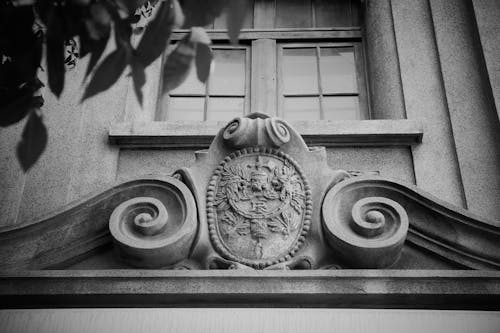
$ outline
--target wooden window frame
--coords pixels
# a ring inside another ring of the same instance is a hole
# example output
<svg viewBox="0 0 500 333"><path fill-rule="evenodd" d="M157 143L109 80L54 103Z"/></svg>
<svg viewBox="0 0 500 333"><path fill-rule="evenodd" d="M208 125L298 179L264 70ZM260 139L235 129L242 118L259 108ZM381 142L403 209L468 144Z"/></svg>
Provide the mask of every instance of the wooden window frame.
<svg viewBox="0 0 500 333"><path fill-rule="evenodd" d="M359 14L357 20L358 26L332 27L286 28L276 28L276 1L270 0L255 0L253 7L253 27L242 29L239 36L240 44L227 47L242 47L247 48L245 90L244 115L253 112L263 112L273 116L283 117L283 104L282 85L280 81L282 76L280 72L282 64L280 53L283 45L294 44L308 46L314 45L349 46L354 48L356 78L358 86L358 95L360 119L372 119L371 115L367 82L367 72L363 39L364 41L363 21ZM259 59L260 55L255 54L256 42L265 39L274 40L274 49L265 50L266 57L271 54L275 59L266 65L266 74L251 65L255 62L260 64ZM216 29L207 28L207 33L217 48L221 48L221 43L228 43L227 29L219 29L223 26L220 22L212 26ZM172 32L171 41L181 40L190 31L185 29L179 29ZM264 79L266 88L272 87L273 91L255 89L257 84L262 85L262 78L255 82L257 75L267 75ZM315 26L315 9L314 0L311 0L311 25ZM164 110L160 110L163 103L158 103L159 107L155 119L159 119L158 114L169 112ZM205 101L204 114L204 122L207 118L207 109L208 101ZM260 99L266 99L263 103L255 102ZM261 109L262 104L266 105L265 111ZM320 106L322 117L324 108ZM164 115L162 119L169 120Z"/></svg>
<svg viewBox="0 0 500 333"><path fill-rule="evenodd" d="M250 88L251 80L250 82L251 72L251 50L249 45L224 45L216 44L211 46L212 50L245 50L245 83L244 94L229 94L225 95L217 94L210 94L209 91L211 78L209 77L205 85L205 89L204 93L168 93L165 97L159 96L168 100L172 97L175 98L188 98L193 97L200 98L204 98L203 121L207 121L208 115L208 104L210 98L244 98L243 107L243 115L246 115L250 113ZM177 121L174 119L169 119L169 107L164 108L163 105L168 104L168 102L157 103L158 105L155 116L155 120L160 121ZM163 82L160 82L159 90L161 90ZM162 65L162 73L163 71L164 62Z"/></svg>
<svg viewBox="0 0 500 333"><path fill-rule="evenodd" d="M323 104L323 97L335 97L350 96L358 98L359 106L359 120L365 120L370 119L370 115L368 105L366 86L366 71L364 61L363 47L361 41L357 42L321 42L317 43L313 42L307 43L277 43L277 80L278 116L284 119L284 105L285 97L318 97L320 109L320 120L325 120L325 108ZM358 93L323 93L321 80L320 59L320 49L329 47L334 48L345 48L352 47L355 63L355 71ZM313 93L294 94L286 95L283 90L284 85L283 60L284 56L283 53L284 49L315 49L318 78L318 93L312 94Z"/></svg>

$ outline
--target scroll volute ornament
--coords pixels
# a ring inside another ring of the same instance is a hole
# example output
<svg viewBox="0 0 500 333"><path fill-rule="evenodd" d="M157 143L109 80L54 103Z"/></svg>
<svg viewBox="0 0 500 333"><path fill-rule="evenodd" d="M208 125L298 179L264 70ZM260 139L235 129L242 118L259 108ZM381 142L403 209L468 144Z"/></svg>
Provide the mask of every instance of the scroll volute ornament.
<svg viewBox="0 0 500 333"><path fill-rule="evenodd" d="M187 187L177 179L171 178L168 182L168 186L161 199L150 197L138 197L125 201L115 208L110 218L109 227L116 249L120 258L132 266L150 268L158 268L170 266L188 257L190 248L194 239L197 225L195 200Z"/></svg>
<svg viewBox="0 0 500 333"><path fill-rule="evenodd" d="M323 225L328 243L340 256L343 261L351 267L362 268L385 268L395 263L399 258L408 232L409 224L407 213L403 207L395 201L384 197L367 197L355 199L355 196L344 195L338 195L336 189L332 189L327 194L322 206Z"/></svg>

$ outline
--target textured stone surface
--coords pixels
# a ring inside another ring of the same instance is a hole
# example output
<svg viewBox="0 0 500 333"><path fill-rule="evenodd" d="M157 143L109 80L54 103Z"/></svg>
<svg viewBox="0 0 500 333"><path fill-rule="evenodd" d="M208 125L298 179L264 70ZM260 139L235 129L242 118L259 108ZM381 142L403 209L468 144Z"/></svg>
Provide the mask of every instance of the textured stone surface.
<svg viewBox="0 0 500 333"><path fill-rule="evenodd" d="M450 309L482 309L499 310L500 288L498 272L481 271L365 270L270 271L246 270L171 271L148 270L143 271L121 270L102 270L98 271L41 271L0 274L0 306L14 308L29 305L33 307L56 307L62 304L68 307L89 306L125 306L148 307L169 306L226 306L296 307L300 306L389 308Z"/></svg>
<svg viewBox="0 0 500 333"><path fill-rule="evenodd" d="M116 308L112 309L49 309L27 310L0 310L0 329L6 332L19 333L28 333L41 332L64 333L105 332L113 333L160 332L191 332L195 333L210 332L228 333L235 332L246 333L253 332L300 333L307 332L324 333L328 332L373 333L401 332L410 333L427 333L465 333L470 332L497 333L500 326L500 312L484 311L391 310L357 309L257 309L253 308L229 309L202 308L198 309L131 309Z"/></svg>
<svg viewBox="0 0 500 333"><path fill-rule="evenodd" d="M331 168L338 169L367 172L374 171L379 171L381 176L389 178L402 180L415 185L415 180L413 172L413 166L411 154L409 148L376 147L370 148L360 148L340 147L338 148L331 148L327 149L328 164Z"/></svg>
<svg viewBox="0 0 500 333"><path fill-rule="evenodd" d="M500 179L499 175L500 165L500 124L495 108L493 95L488 80L488 75L482 52L471 1L463 0L430 0L444 83L457 154L468 208L472 211L489 218L500 219Z"/></svg>
<svg viewBox="0 0 500 333"><path fill-rule="evenodd" d="M148 174L165 174L169 175L180 168L189 166L195 161L194 150L127 150L125 149L120 151L119 161L117 175L117 179L123 179Z"/></svg>
<svg viewBox="0 0 500 333"><path fill-rule="evenodd" d="M368 75L371 100L371 111L373 119L401 119L405 118L405 107L401 84L401 80L399 66L398 51L396 45L393 20L390 0L368 0L366 6L366 48L368 64Z"/></svg>
<svg viewBox="0 0 500 333"><path fill-rule="evenodd" d="M42 109L44 122L48 132L48 141L46 149L38 161L29 171L26 176L23 196L19 210L18 223L36 220L49 212L62 206L66 203L69 184L71 180L71 172L80 150L78 141L81 128L82 115L82 107L79 103L82 91L81 87L84 71L84 67L66 73L65 88L59 100L49 90L46 86L42 91L46 103ZM46 82L46 72L41 72L42 81ZM78 64L85 66L85 61Z"/></svg>
<svg viewBox="0 0 500 333"><path fill-rule="evenodd" d="M392 2L398 50L400 57L401 71L407 114L408 119L422 120L425 133L422 143L412 148L416 182L419 187L456 205L461 206L465 205L459 169L455 152L451 128L440 71L440 66L433 33L432 21L427 0L420 1L406 0Z"/></svg>
<svg viewBox="0 0 500 333"><path fill-rule="evenodd" d="M495 104L500 122L500 61L497 59L500 59L500 1L496 0L472 0L481 43L490 81L491 88L495 99Z"/></svg>
<svg viewBox="0 0 500 333"><path fill-rule="evenodd" d="M368 120L354 121L350 120L338 121L323 120L319 121L293 121L289 122L302 136L308 145L319 145L328 147L337 146L405 146L421 143L423 133L422 121L403 120ZM124 122L113 125L109 131L109 143L122 147L133 148L205 148L209 146L215 135L226 123L210 121L206 122L198 121L172 121L164 122L157 121L153 122Z"/></svg>
<svg viewBox="0 0 500 333"><path fill-rule="evenodd" d="M17 160L16 153L16 148L17 144L20 140L25 122L24 120L19 123L10 127L0 129L0 217L0 227L11 225L16 223L19 208L22 198L25 180L25 175Z"/></svg>

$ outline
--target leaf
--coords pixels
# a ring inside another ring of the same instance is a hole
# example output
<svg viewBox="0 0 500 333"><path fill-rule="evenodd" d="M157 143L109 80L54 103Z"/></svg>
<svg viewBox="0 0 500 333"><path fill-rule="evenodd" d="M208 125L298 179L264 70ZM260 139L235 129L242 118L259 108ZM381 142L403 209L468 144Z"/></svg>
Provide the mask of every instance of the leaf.
<svg viewBox="0 0 500 333"><path fill-rule="evenodd" d="M108 89L110 87L118 80L129 62L129 53L125 49L120 47L106 57L96 70L82 97L82 101Z"/></svg>
<svg viewBox="0 0 500 333"><path fill-rule="evenodd" d="M168 42L174 23L176 14L174 8L176 2L178 7L179 6L176 0L174 1L168 1L162 2L158 11L154 19L147 27L140 41L136 51L138 56L144 67L148 66L163 53Z"/></svg>
<svg viewBox="0 0 500 333"><path fill-rule="evenodd" d="M99 40L108 37L110 31L112 18L110 13L107 8L103 4L99 3L95 3L90 6L89 11L89 18L84 20L85 25L87 29L89 37L95 40Z"/></svg>
<svg viewBox="0 0 500 333"><path fill-rule="evenodd" d="M52 8L49 14L47 32L47 57L48 79L48 84L51 91L59 98L64 86L64 74L65 76L64 57L65 50L64 41L64 34L63 36L64 29L62 13L58 8Z"/></svg>
<svg viewBox="0 0 500 333"><path fill-rule="evenodd" d="M235 0L213 0L209 1L205 0L185 0L183 3L183 8L185 16L184 28L189 28L193 26L205 26L213 22L216 17L220 16L223 10L228 4L229 2L233 2Z"/></svg>
<svg viewBox="0 0 500 333"><path fill-rule="evenodd" d="M195 43L199 43L208 45L212 43L205 29L201 27L193 27L191 28L190 37L190 41Z"/></svg>
<svg viewBox="0 0 500 333"><path fill-rule="evenodd" d="M168 57L163 69L163 93L166 93L178 87L186 78L189 72L191 64L195 55L195 44L189 41L189 35L188 37L179 42L174 50Z"/></svg>
<svg viewBox="0 0 500 333"><path fill-rule="evenodd" d="M230 38L232 44L237 44L240 31L243 26L244 22L246 18L247 11L250 9L250 5L249 0L231 0L228 7L227 20L228 35Z"/></svg>
<svg viewBox="0 0 500 333"><path fill-rule="evenodd" d="M205 83L209 77L212 59L213 59L213 55L210 46L204 44L198 43L196 47L196 56L195 60L198 79L202 82Z"/></svg>
<svg viewBox="0 0 500 333"><path fill-rule="evenodd" d="M99 40L95 40L85 39L85 43L81 43L83 49L83 45L85 45L85 52L90 52L91 56L89 61L85 75L86 79L90 73L95 66L102 55L106 47L109 37L109 33L106 37ZM83 52L82 55L83 57Z"/></svg>
<svg viewBox="0 0 500 333"><path fill-rule="evenodd" d="M144 86L146 78L145 77L145 69L143 65L139 62L135 60L132 64L132 76L134 88L137 98L142 107L143 101L142 87Z"/></svg>
<svg viewBox="0 0 500 333"><path fill-rule="evenodd" d="M24 118L30 111L40 108L44 103L43 96L34 96L28 95L22 96L22 97L16 100L5 107L0 108L0 126L5 127L13 124L18 122Z"/></svg>
<svg viewBox="0 0 500 333"><path fill-rule="evenodd" d="M24 128L21 141L17 147L17 157L24 172L28 171L36 162L41 155L45 148L47 143L47 131L42 121L42 117L35 112L31 112Z"/></svg>
<svg viewBox="0 0 500 333"><path fill-rule="evenodd" d="M128 13L129 16L134 14L138 8L144 5L147 1L148 0L117 0L118 5L121 7L126 9Z"/></svg>

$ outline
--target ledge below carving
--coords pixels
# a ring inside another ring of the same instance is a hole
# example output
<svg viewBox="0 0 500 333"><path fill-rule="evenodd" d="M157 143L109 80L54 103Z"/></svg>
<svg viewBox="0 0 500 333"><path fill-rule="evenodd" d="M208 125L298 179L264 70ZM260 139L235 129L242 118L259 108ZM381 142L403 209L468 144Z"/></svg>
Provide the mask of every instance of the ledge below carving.
<svg viewBox="0 0 500 333"><path fill-rule="evenodd" d="M351 270L289 271L284 272L247 270L243 271L169 271L105 270L101 271L37 271L6 274L0 272L0 308L53 307L225 307L303 307L449 309L474 310L500 310L500 272L471 271Z"/></svg>
<svg viewBox="0 0 500 333"><path fill-rule="evenodd" d="M346 146L407 146L421 143L424 128L420 122L408 120L365 120L363 121L323 121L319 122L309 121L290 122L302 136L308 145L319 145L327 147ZM113 126L109 131L109 143L115 145L126 148L187 148L196 149L208 147L221 127L225 125L225 122L194 122L171 121L165 122L123 123Z"/></svg>

